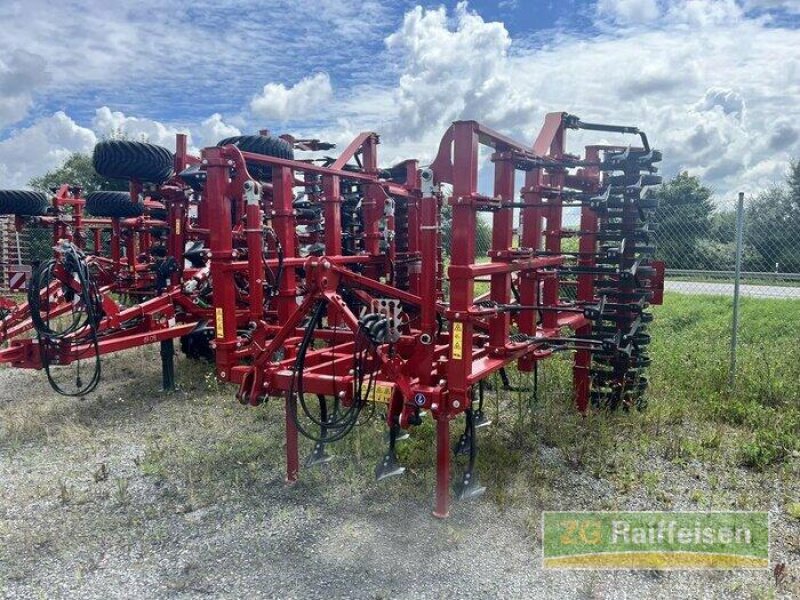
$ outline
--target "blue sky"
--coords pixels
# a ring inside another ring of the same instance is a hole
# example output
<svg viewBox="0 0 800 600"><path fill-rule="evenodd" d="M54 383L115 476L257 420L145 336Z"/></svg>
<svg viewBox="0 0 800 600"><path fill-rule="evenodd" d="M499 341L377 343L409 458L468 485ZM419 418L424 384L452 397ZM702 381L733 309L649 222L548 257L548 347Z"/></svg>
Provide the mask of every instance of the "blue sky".
<svg viewBox="0 0 800 600"><path fill-rule="evenodd" d="M449 121L472 117L523 139L533 139L546 112L568 110L586 119L639 124L664 151L667 174L686 169L703 177L725 198L739 189L754 192L781 178L789 158L800 154L800 0L515 0L458 2L281 0L108 1L101 4L91 0L1 0L0 19L13 34L0 37L0 187L23 187L30 177L55 166L72 151L89 151L98 138L117 129L169 146L177 131L189 132L196 149L226 136L264 128L344 142L365 128L381 132L385 162L408 157L431 158Z"/></svg>

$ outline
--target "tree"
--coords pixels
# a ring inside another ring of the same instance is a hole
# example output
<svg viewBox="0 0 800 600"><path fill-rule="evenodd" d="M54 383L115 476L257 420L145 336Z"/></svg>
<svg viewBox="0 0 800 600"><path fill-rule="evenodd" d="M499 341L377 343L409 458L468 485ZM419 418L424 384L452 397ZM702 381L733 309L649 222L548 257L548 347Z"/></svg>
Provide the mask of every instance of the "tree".
<svg viewBox="0 0 800 600"><path fill-rule="evenodd" d="M713 241L724 244L731 243L735 243L736 235L736 210L726 210L713 213L711 220L711 225L710 236Z"/></svg>
<svg viewBox="0 0 800 600"><path fill-rule="evenodd" d="M704 252L705 247L699 242L711 236L714 205L712 201L713 191L708 187L703 185L699 178L682 172L653 192L659 201L655 222L659 224L657 240L658 244L657 257L665 261L668 268L679 269L696 269L713 268Z"/></svg>
<svg viewBox="0 0 800 600"><path fill-rule="evenodd" d="M129 183L123 180L108 179L101 176L94 170L91 154L76 152L68 157L61 166L29 181L29 185L34 189L48 193L54 188L58 188L63 184L67 184L79 186L83 189L84 194L99 190L126 191Z"/></svg>
<svg viewBox="0 0 800 600"><path fill-rule="evenodd" d="M747 243L753 250L752 255L744 266L746 270L770 272L777 270L783 272L800 273L800 240L797 235L800 230L800 160L791 162L785 183L764 191L751 201L747 209L745 234Z"/></svg>

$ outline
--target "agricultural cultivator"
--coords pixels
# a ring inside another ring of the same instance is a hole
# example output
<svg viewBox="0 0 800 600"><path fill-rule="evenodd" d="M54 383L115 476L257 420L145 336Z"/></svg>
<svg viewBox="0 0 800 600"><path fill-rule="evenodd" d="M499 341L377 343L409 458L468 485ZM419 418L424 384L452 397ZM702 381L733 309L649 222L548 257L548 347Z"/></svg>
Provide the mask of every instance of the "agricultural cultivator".
<svg viewBox="0 0 800 600"><path fill-rule="evenodd" d="M166 385L171 385L172 340L178 337L185 354L214 361L217 379L236 385L238 401L254 406L276 397L285 403L287 480L299 477L299 435L314 441L307 465L329 461L328 447L374 415L384 415L389 443L374 472L378 480L404 473L396 452L397 440L429 418L435 422L437 484L434 515L448 515L452 454L466 454L466 467L456 486L460 499L482 493L475 466L479 429L490 424L483 410L484 380L514 364L521 372L536 372L538 362L557 353L574 352L573 378L577 410L642 407L647 386L649 305L661 302L664 266L652 260L654 201L644 189L661 181L655 166L662 158L637 128L591 124L564 113L551 113L531 148L473 121L455 122L445 133L434 161L427 167L412 159L387 168L378 166L379 136L363 132L336 158L318 157L334 147L321 141L262 135L230 138L192 158L179 135L175 156L158 147L127 141L102 142L95 151L95 167L102 176L130 179L130 194L101 192L82 198L80 190L63 186L49 204L43 196L23 212L20 192L0 192L0 207L18 209L19 226L52 226L55 256L34 271L27 302L7 310L3 333L10 346L0 352L0 360L20 367L47 368L93 357L109 352L161 341ZM589 145L581 157L566 151L568 130L637 135L640 145ZM483 212L493 221L487 262L475 258L475 231ZM492 194L479 194L480 152L488 149L494 184ZM444 204L451 206L451 248L442 248ZM451 448L451 423L463 413L463 434ZM78 380L72 394L84 393L91 386ZM579 223L567 223L566 214L580 211ZM20 333L33 329L36 339L20 339ZM102 252L109 231L109 257Z"/></svg>

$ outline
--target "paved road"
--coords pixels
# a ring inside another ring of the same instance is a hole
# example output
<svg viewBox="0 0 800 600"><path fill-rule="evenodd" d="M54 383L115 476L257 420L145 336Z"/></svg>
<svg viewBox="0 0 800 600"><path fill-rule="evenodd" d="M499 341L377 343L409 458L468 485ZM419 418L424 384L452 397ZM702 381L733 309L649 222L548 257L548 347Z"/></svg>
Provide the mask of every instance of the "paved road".
<svg viewBox="0 0 800 600"><path fill-rule="evenodd" d="M665 290L689 294L733 296L734 285L726 283L677 281L665 281ZM749 285L745 284L740 286L740 294L745 297L769 298L800 299L800 287L757 285Z"/></svg>

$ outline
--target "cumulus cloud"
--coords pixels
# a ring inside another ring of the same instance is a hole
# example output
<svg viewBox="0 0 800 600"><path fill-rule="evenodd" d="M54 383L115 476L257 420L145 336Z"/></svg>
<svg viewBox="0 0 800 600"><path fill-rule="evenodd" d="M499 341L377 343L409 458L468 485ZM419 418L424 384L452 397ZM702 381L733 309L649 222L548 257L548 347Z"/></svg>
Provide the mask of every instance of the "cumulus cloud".
<svg viewBox="0 0 800 600"><path fill-rule="evenodd" d="M59 111L48 117L42 118L29 127L16 131L12 136L0 142L0 187L7 189L25 187L31 178L57 167L73 152L90 152L98 139L93 131L77 124L63 112Z"/></svg>
<svg viewBox="0 0 800 600"><path fill-rule="evenodd" d="M46 62L43 57L23 50L15 50L6 57L0 57L0 130L7 126L15 123L25 116L33 102L33 96L37 87L49 81L50 75L46 68Z"/></svg>
<svg viewBox="0 0 800 600"><path fill-rule="evenodd" d="M656 19L660 16L661 11L657 0L599 0L596 7L597 15L602 19L608 19L620 24L645 23Z"/></svg>
<svg viewBox="0 0 800 600"><path fill-rule="evenodd" d="M719 109L726 115L734 115L741 118L744 114L745 106L745 101L741 94L733 90L724 88L718 88L714 87L707 90L701 100L695 105L697 110L702 111L709 111Z"/></svg>
<svg viewBox="0 0 800 600"><path fill-rule="evenodd" d="M800 138L800 132L795 126L788 122L782 121L775 125L769 137L768 147L775 151L781 151L791 147L796 144Z"/></svg>
<svg viewBox="0 0 800 600"><path fill-rule="evenodd" d="M74 152L90 153L99 139L121 133L134 140L144 140L174 150L176 133L188 133L191 152L198 153L202 147L216 144L222 138L240 134L239 129L227 123L219 113L215 113L194 127L189 128L164 123L146 118L129 116L105 106L97 109L90 128L81 126L61 110L36 121L28 127L13 131L8 137L0 142L0 188L24 188L32 178L57 167Z"/></svg>
<svg viewBox="0 0 800 600"><path fill-rule="evenodd" d="M640 125L665 153L664 171L668 176L685 169L706 177L721 197L742 189L748 192L770 184L774 165L800 154L800 144L791 125L775 125L775 114L783 114L788 122L800 120L800 31L746 16L740 6L731 0L679 0L655 5L662 13L659 19L643 24L652 6L634 23L637 12L625 12L625 2L614 3L616 19L627 18L625 30L611 29L591 36L561 33L547 46L531 48L515 44L502 24L486 22L461 3L455 11L416 9L408 12L398 31L386 40L390 50L400 54L402 68L398 90L383 101L396 105L397 120L388 133L410 131L402 146L425 158L435 151L435 143L450 120L475 118L529 141L535 136L547 111L567 110L588 120ZM598 136L572 135L576 145ZM393 145L391 135L384 136L384 151ZM620 141L609 136L603 141Z"/></svg>
<svg viewBox="0 0 800 600"><path fill-rule="evenodd" d="M240 135L241 131L236 127L225 122L219 113L215 113L200 123L200 126L192 130L192 140L201 147L205 147L213 145L225 138Z"/></svg>
<svg viewBox="0 0 800 600"><path fill-rule="evenodd" d="M119 111L114 111L105 106L98 109L92 122L93 129L102 137L107 137L122 134L132 139L141 140L173 149L175 148L175 137L177 133L188 133L187 128L179 128L167 125L152 119L127 116Z"/></svg>
<svg viewBox="0 0 800 600"><path fill-rule="evenodd" d="M329 75L323 71L314 75L304 78L288 89L283 83L269 83L264 86L262 92L251 100L250 109L257 116L264 119L285 122L298 118L314 120L315 115L326 109L325 105L330 101L333 95L333 90Z"/></svg>
<svg viewBox="0 0 800 600"><path fill-rule="evenodd" d="M397 119L401 125L394 132L415 138L445 125L456 118L476 118L499 127L534 107L531 95L522 93L517 86L512 84L513 74L509 68L508 53L511 42L508 32L501 22L486 22L481 16L469 10L466 2L460 2L456 7L453 18L449 19L445 8L428 10L418 7L406 14L399 30L386 38L387 48L397 56L403 66L394 100L397 107Z"/></svg>
<svg viewBox="0 0 800 600"><path fill-rule="evenodd" d="M744 18L745 12L737 0L674 0L664 3L665 9L661 25L687 30L702 28L718 25L734 24Z"/></svg>
<svg viewBox="0 0 800 600"><path fill-rule="evenodd" d="M615 20L627 18L625 29L606 27L591 35L563 32L553 37L548 45L531 47L512 38L502 23L487 21L462 2L453 10L416 8L407 12L397 31L385 40L398 74L395 82L356 87L332 107L337 119L304 132L343 142L363 129L382 132L382 158L387 162L411 156L430 160L449 121L474 118L528 142L536 136L546 112L566 110L589 120L641 126L665 155L663 172L670 177L682 169L703 176L722 198L734 197L737 190L757 191L783 176L777 166L800 154L800 136L795 125L800 118L800 31L748 16L738 4L728 0L680 0L656 3L661 18L645 22L646 10L637 22L624 3L613 3ZM576 132L571 134L573 151L588 141L621 142L626 138Z"/></svg>

